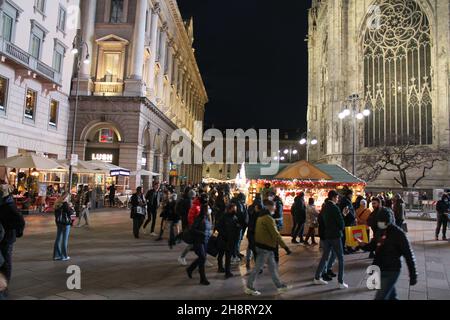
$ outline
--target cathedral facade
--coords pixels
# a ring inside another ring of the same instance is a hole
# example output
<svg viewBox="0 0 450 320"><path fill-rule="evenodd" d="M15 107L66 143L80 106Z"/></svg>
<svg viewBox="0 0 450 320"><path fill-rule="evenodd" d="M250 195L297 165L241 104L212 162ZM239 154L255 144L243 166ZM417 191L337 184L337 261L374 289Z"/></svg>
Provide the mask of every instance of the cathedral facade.
<svg viewBox="0 0 450 320"><path fill-rule="evenodd" d="M309 15L309 32L308 36L309 66L308 134L318 139L319 143L309 149L310 161L340 164L352 172L353 166L353 154L357 154L355 162L361 161L364 155L386 146L397 146L411 144L418 148L445 149L450 145L449 75L450 57L450 0L314 0ZM426 188L450 187L449 161L441 161L435 165L417 187ZM372 182L373 186L393 187L398 186L391 175L385 172ZM342 111L346 109L358 118L342 118ZM420 174L419 170L410 177Z"/></svg>

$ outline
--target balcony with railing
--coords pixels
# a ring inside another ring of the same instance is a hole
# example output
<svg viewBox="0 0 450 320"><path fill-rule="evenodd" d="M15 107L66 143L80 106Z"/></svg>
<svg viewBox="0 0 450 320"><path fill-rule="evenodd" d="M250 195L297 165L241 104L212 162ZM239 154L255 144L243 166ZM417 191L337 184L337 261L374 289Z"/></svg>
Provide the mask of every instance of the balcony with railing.
<svg viewBox="0 0 450 320"><path fill-rule="evenodd" d="M10 42L0 37L0 54L11 60L17 66L26 68L33 72L43 80L48 81L54 84L61 85L62 79L61 74L49 66L34 57L29 53L23 50L17 46Z"/></svg>
<svg viewBox="0 0 450 320"><path fill-rule="evenodd" d="M122 95L124 86L124 82L106 82L98 81L100 82L95 82L94 95L101 96L117 96Z"/></svg>

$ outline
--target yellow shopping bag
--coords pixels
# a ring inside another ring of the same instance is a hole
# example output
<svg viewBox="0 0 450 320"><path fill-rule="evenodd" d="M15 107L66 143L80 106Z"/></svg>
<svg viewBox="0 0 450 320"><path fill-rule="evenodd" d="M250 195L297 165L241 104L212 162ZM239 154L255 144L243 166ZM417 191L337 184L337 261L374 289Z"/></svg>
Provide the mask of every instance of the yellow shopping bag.
<svg viewBox="0 0 450 320"><path fill-rule="evenodd" d="M351 247L357 247L359 244L357 240L355 239L360 239L362 242L366 243L370 242L368 241L367 226L363 225L359 225L361 226L357 226L347 227L345 228L346 242L346 246Z"/></svg>

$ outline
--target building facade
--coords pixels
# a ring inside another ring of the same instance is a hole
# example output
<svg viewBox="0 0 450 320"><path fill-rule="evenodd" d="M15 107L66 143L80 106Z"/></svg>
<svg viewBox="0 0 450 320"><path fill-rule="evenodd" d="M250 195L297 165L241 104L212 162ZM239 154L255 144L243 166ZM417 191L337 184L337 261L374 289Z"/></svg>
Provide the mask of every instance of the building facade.
<svg viewBox="0 0 450 320"><path fill-rule="evenodd" d="M449 28L450 12L450 0L315 0L309 14L308 48L309 52L309 84L308 129L318 138L319 144L310 148L310 158L315 161L340 164L351 171L353 150L352 135L353 125L351 119L341 120L338 115L345 108L354 107L360 111L370 109L370 116L356 121L356 155L367 154L379 147L401 145L412 143L418 147L448 148L450 141L449 121L450 117L449 100L450 32ZM449 161L437 164L419 186L428 188L441 187L450 183ZM391 175L382 174L373 185L391 187L396 185ZM345 100L352 95L355 99L351 103Z"/></svg>
<svg viewBox="0 0 450 320"><path fill-rule="evenodd" d="M78 87L79 104L75 135L75 153L85 160L97 159L110 162L135 171L143 169L161 174L159 181L170 181L175 184L201 181L201 165L172 165L170 157L172 148L171 135L175 129L183 129L194 137L195 121L203 121L205 108L208 99L193 50L193 20L184 23L175 0L84 0L81 5L81 37L87 45L81 54L85 57L88 53L92 62L83 65L73 81L71 110L73 114ZM131 177L130 187L142 185L147 188L151 181L139 176ZM201 135L197 134L192 145L201 149ZM73 142L69 135L69 145Z"/></svg>
<svg viewBox="0 0 450 320"><path fill-rule="evenodd" d="M79 0L1 0L0 6L0 159L19 154L32 152L58 159L65 159L69 118L69 100L73 60L70 50L76 33L76 27L71 24L71 15L76 14L79 4ZM2 179L5 172L1 172Z"/></svg>

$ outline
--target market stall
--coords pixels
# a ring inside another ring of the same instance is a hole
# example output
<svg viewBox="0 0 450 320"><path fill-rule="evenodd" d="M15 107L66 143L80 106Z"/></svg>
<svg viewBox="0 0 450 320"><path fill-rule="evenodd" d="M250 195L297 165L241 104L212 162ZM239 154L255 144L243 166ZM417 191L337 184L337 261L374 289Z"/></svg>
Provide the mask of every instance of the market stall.
<svg viewBox="0 0 450 320"><path fill-rule="evenodd" d="M331 164L312 164L305 161L301 161L290 165L280 164L278 168L266 175L264 171L268 169L269 165L245 165L245 175L247 179L247 198L250 204L258 193L262 194L263 199L269 191L274 191L279 195L284 205L284 227L283 234L290 234L292 226L292 218L290 212L294 199L299 192L304 192L306 201L310 198L314 198L318 211L327 197L328 192L333 189L340 190L347 188L354 190L354 196L363 195L366 184L364 181L356 177L340 166Z"/></svg>

